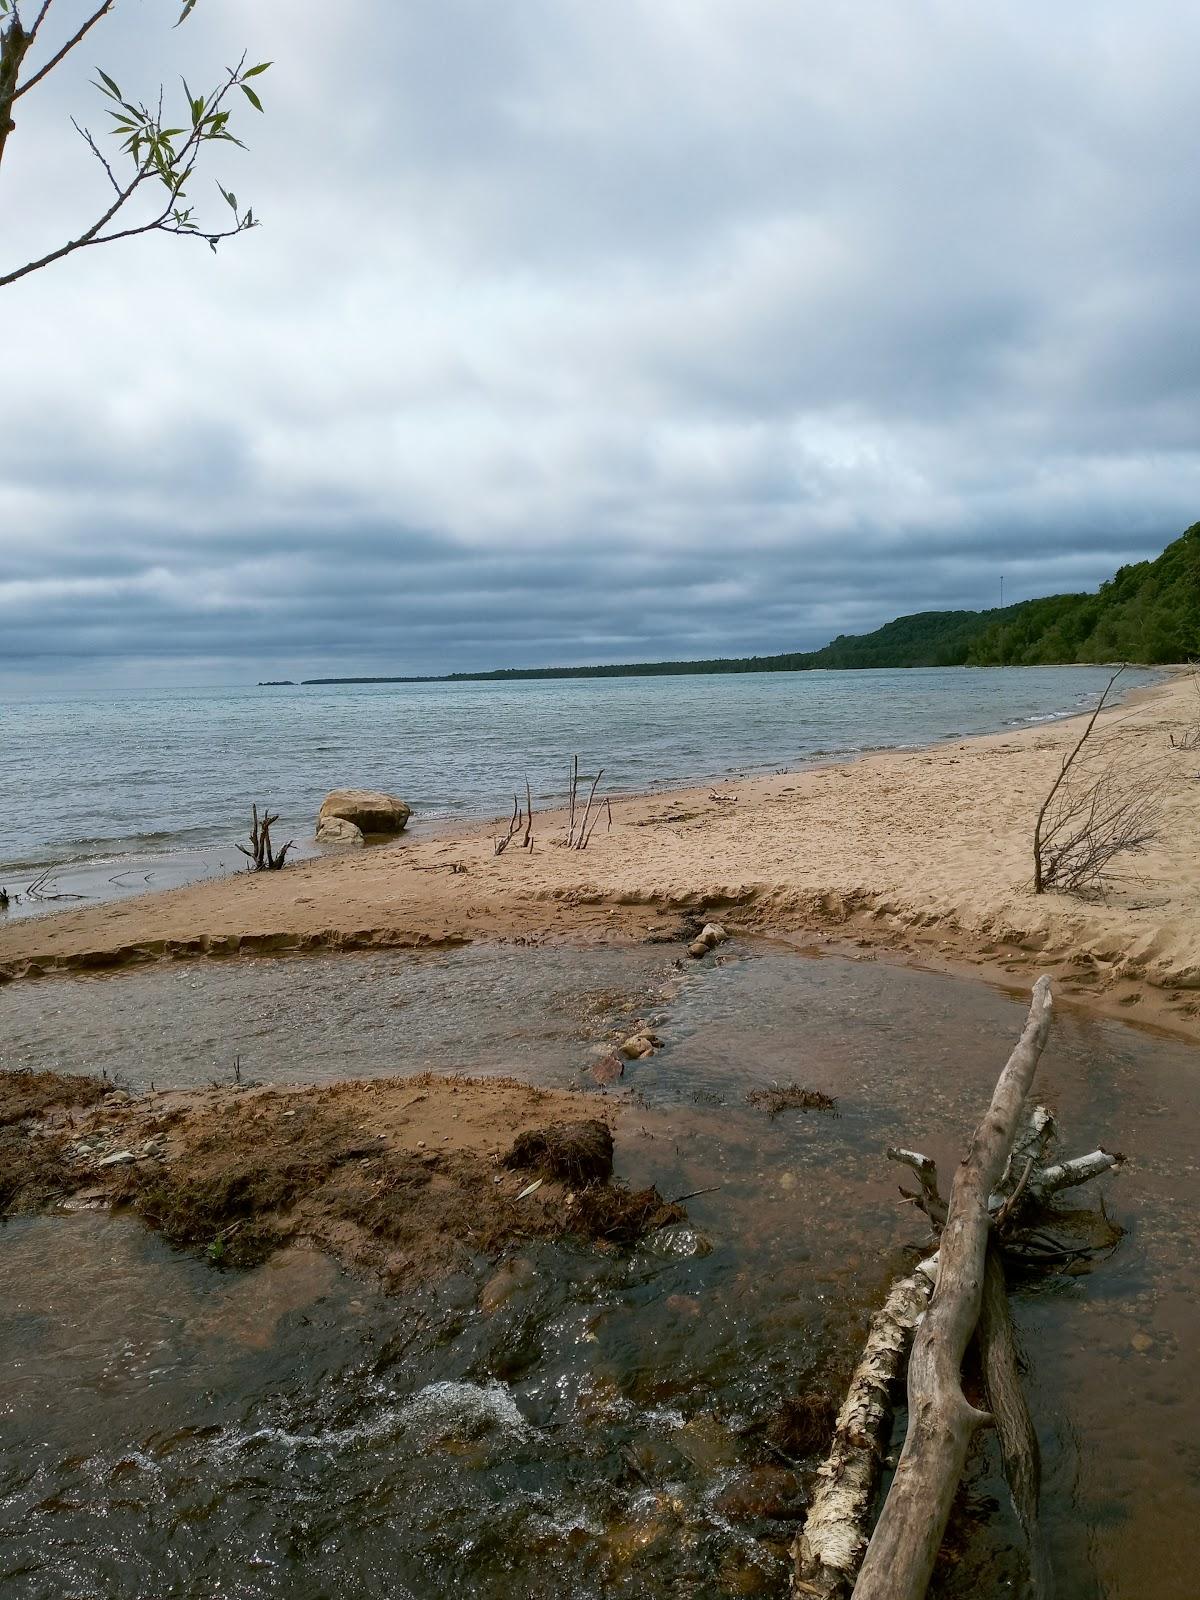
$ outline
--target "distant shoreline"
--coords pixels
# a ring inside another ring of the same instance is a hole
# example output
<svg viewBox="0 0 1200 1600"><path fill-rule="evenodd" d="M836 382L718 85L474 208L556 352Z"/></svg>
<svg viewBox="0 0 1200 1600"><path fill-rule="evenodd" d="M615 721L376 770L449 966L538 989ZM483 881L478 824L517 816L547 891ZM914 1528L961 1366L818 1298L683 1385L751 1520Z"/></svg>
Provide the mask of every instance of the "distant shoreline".
<svg viewBox="0 0 1200 1600"><path fill-rule="evenodd" d="M498 669L474 673L462 672L440 675L397 675L322 677L298 680L262 680L256 687L295 687L393 684L445 684L459 682L496 682L520 680L603 679L650 677L722 676L765 673L909 671L974 671L1053 668L1094 670L1109 667L1115 670L1119 662L1072 662L1027 664L911 663L844 665L776 665L786 657L716 659L712 661L615 664L593 666ZM1146 671L1160 670L1159 665L1132 662L1127 665Z"/></svg>

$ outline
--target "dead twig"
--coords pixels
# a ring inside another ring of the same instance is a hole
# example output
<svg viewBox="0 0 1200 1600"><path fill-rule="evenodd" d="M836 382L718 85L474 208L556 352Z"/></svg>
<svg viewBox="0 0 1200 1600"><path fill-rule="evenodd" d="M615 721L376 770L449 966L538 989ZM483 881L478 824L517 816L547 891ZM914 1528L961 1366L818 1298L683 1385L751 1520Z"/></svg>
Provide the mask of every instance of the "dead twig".
<svg viewBox="0 0 1200 1600"><path fill-rule="evenodd" d="M1125 669L1124 664L1113 673L1079 739L1062 760L1060 768L1038 812L1033 834L1034 892L1039 895L1050 889L1079 894L1100 889L1109 876L1109 865L1118 855L1143 852L1157 837L1162 815L1162 780L1155 772L1129 766L1116 751L1099 768L1079 760L1115 683Z"/></svg>

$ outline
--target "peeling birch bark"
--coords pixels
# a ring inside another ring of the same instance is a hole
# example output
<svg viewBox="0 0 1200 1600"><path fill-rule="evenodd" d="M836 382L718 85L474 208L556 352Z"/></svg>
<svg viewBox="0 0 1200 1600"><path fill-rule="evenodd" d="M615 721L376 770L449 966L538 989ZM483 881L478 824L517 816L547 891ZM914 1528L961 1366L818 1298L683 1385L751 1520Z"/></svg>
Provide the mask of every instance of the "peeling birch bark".
<svg viewBox="0 0 1200 1600"><path fill-rule="evenodd" d="M869 1525L893 1414L892 1391L904 1372L915 1327L925 1310L936 1279L937 1255L920 1263L911 1275L894 1282L882 1308L874 1314L860 1359L839 1413L829 1454L817 1474L817 1487L803 1528L793 1547L792 1595L840 1600L849 1595L869 1538Z"/></svg>
<svg viewBox="0 0 1200 1600"><path fill-rule="evenodd" d="M1120 1152L1107 1152L1101 1148L1087 1155L1045 1167L1036 1173L1029 1187L1032 1200L1041 1202L1064 1189L1085 1183L1124 1164L1125 1158Z"/></svg>

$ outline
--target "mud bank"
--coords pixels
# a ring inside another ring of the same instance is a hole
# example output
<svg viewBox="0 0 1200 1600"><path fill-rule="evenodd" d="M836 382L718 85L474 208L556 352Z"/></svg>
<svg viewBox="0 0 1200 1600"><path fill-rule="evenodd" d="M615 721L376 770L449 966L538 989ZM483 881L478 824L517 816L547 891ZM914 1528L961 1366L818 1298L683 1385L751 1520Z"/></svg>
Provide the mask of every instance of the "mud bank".
<svg viewBox="0 0 1200 1600"><path fill-rule="evenodd" d="M392 1289L499 1256L525 1241L572 1237L615 1248L685 1217L652 1188L633 1191L611 1178L614 1102L529 1086L511 1079L423 1074L402 1079L339 1083L290 1092L264 1088L129 1094L97 1079L20 1071L0 1077L0 1216L66 1206L70 1209L130 1208L174 1243L201 1251L217 1264L252 1265L288 1245L314 1245Z"/></svg>

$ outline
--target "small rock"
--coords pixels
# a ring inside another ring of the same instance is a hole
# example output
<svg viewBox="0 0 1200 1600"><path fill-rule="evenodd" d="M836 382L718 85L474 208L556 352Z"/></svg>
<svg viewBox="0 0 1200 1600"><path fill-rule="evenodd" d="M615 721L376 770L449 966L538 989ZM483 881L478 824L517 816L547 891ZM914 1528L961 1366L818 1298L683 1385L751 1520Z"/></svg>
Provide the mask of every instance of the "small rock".
<svg viewBox="0 0 1200 1600"><path fill-rule="evenodd" d="M502 1265L484 1285L479 1295L479 1309L485 1315L490 1315L499 1309L520 1289L533 1281L535 1274L532 1264L527 1259L519 1258Z"/></svg>
<svg viewBox="0 0 1200 1600"><path fill-rule="evenodd" d="M332 816L324 816L318 819L314 842L329 847L363 847L365 843L365 835L358 826L347 818Z"/></svg>
<svg viewBox="0 0 1200 1600"><path fill-rule="evenodd" d="M620 1046L621 1053L630 1060L636 1060L641 1059L652 1054L654 1047L643 1035L634 1035L625 1039Z"/></svg>
<svg viewBox="0 0 1200 1600"><path fill-rule="evenodd" d="M590 1075L595 1082L604 1085L617 1081L624 1075L624 1063L616 1053L611 1052L591 1065L588 1070Z"/></svg>
<svg viewBox="0 0 1200 1600"><path fill-rule="evenodd" d="M103 1168L132 1163L138 1158L131 1150L121 1150L112 1153L100 1160L97 1164L98 1168Z"/></svg>
<svg viewBox="0 0 1200 1600"><path fill-rule="evenodd" d="M1133 1335L1130 1340L1131 1347L1139 1353L1146 1353L1154 1347L1154 1340L1142 1331Z"/></svg>
<svg viewBox="0 0 1200 1600"><path fill-rule="evenodd" d="M798 1474L783 1468L757 1467L738 1471L732 1482L716 1497L715 1510L732 1520L754 1520L760 1518L796 1518L802 1514L806 1501Z"/></svg>
<svg viewBox="0 0 1200 1600"><path fill-rule="evenodd" d="M686 1259L705 1256L712 1252L712 1243L695 1229L685 1224L669 1224L651 1232L645 1239L645 1248L656 1256L677 1259Z"/></svg>

